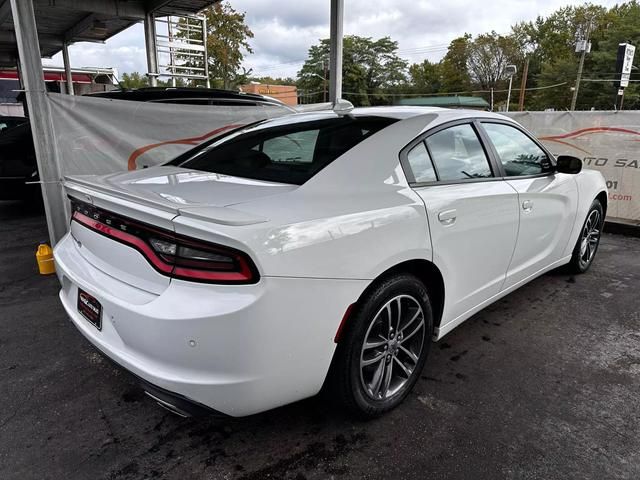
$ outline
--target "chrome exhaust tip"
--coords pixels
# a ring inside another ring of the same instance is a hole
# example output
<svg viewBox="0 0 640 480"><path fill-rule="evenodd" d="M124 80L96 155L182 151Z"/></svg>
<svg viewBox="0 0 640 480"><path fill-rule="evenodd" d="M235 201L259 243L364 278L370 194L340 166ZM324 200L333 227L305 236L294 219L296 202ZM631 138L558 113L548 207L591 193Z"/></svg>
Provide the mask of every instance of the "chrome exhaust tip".
<svg viewBox="0 0 640 480"><path fill-rule="evenodd" d="M161 407L183 418L191 417L191 414L181 409L167 401L160 398L145 390L144 389L144 393L152 399Z"/></svg>

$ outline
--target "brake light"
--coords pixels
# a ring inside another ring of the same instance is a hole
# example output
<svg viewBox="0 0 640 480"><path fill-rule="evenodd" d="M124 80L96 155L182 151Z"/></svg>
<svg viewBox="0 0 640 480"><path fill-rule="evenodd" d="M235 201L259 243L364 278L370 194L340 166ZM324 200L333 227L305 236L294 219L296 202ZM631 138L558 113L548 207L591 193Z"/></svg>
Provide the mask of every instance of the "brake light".
<svg viewBox="0 0 640 480"><path fill-rule="evenodd" d="M184 236L117 215L84 203L72 200L73 211L72 220L100 234L138 250L157 271L170 277L193 281L212 283L248 284L257 282L259 278L255 265L247 255L233 248L219 245Z"/></svg>

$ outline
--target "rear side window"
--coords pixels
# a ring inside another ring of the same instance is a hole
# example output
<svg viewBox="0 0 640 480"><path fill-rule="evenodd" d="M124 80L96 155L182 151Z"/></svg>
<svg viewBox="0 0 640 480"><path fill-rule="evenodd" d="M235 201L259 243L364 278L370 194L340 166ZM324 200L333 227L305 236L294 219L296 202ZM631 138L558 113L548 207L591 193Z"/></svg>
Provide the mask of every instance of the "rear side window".
<svg viewBox="0 0 640 480"><path fill-rule="evenodd" d="M303 184L331 162L367 138L396 121L395 119L376 117L356 117L344 116L310 120L284 124L276 118L272 127L268 122L241 131L202 147L198 147L187 159L177 164L181 167L240 177L291 184Z"/></svg>
<svg viewBox="0 0 640 480"><path fill-rule="evenodd" d="M431 182L437 180L431 159L428 153L424 142L420 142L407 153L407 161L415 182L421 183L422 182Z"/></svg>
<svg viewBox="0 0 640 480"><path fill-rule="evenodd" d="M437 171L439 181L452 181L468 179L493 177L487 156L473 127L468 123L447 128L429 136L426 140L427 147Z"/></svg>

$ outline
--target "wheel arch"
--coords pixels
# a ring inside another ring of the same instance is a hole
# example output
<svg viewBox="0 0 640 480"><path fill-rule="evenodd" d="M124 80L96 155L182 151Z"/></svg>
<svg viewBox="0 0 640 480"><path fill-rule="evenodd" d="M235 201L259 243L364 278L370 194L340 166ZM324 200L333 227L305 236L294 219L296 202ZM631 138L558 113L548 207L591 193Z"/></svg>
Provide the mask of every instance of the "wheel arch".
<svg viewBox="0 0 640 480"><path fill-rule="evenodd" d="M445 297L445 288L443 276L437 266L428 260L422 259L414 259L401 262L389 268L373 279L361 294L354 305L357 306L363 297L380 282L391 276L402 273L408 273L414 275L424 284L428 291L433 314L434 328L438 328L441 323Z"/></svg>
<svg viewBox="0 0 640 480"><path fill-rule="evenodd" d="M606 217L608 202L608 198L607 193L606 191L602 191L596 196L596 200L598 200L601 204L603 208L603 216Z"/></svg>

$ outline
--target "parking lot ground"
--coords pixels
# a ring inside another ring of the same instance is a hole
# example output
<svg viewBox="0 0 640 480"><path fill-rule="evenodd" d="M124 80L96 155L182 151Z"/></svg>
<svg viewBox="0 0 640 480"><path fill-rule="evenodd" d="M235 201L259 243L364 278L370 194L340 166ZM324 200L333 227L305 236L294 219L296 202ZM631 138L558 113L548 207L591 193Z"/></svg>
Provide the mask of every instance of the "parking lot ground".
<svg viewBox="0 0 640 480"><path fill-rule="evenodd" d="M356 422L318 397L245 419L182 419L161 409L139 389L134 380L98 355L66 318L57 296L57 278L37 276L34 253L37 242L47 237L43 217L23 211L18 204L0 203L0 418L0 479L206 479L444 478L467 479L640 479L640 238L604 234L596 262L587 274L573 277L553 271L482 311L435 345L417 387L401 407L376 421Z"/></svg>

